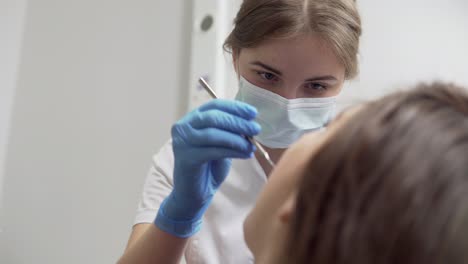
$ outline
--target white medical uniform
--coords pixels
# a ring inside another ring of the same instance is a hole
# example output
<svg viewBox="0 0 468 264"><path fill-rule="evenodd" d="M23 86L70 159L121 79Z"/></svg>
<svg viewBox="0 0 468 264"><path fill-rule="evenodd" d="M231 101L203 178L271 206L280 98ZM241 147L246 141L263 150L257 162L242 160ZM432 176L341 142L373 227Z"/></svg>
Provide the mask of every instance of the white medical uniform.
<svg viewBox="0 0 468 264"><path fill-rule="evenodd" d="M185 251L185 257L187 264L228 264L253 263L253 256L244 242L243 229L243 221L254 205L261 188L266 182L266 176L257 159L253 158L248 160L240 160L234 159L230 172L225 181L215 195L210 206L204 215L202 229L190 239ZM134 223L153 223L160 205L164 199L171 191L173 187L173 173L174 159L171 142L169 140L153 158L153 165L146 179L142 196L137 211Z"/></svg>

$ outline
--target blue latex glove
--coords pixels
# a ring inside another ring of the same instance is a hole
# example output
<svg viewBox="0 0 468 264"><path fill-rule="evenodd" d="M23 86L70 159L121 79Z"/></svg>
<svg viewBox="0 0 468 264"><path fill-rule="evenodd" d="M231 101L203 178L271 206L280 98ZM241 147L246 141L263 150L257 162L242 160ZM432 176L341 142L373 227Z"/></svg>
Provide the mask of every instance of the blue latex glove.
<svg viewBox="0 0 468 264"><path fill-rule="evenodd" d="M217 190L227 176L231 166L231 158L247 159L252 157L256 147L243 136L254 136L260 132L260 125L253 120L258 113L255 108L245 103L237 101L217 99L211 101L186 115L172 127L172 141L175 161L174 168L174 187L171 193L162 203L154 223L164 231L178 237L189 237L196 233L201 227L202 217Z"/></svg>

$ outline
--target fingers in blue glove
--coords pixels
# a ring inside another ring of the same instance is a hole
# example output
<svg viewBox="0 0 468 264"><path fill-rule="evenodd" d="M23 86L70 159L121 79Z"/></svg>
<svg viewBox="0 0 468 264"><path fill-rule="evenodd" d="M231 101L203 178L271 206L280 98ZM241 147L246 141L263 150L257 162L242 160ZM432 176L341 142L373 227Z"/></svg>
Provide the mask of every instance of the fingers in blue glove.
<svg viewBox="0 0 468 264"><path fill-rule="evenodd" d="M224 100L214 100L193 111L178 122L172 128L172 136L175 144L181 146L186 145L186 147L211 147L232 149L247 154L251 154L255 149L251 142L245 139L245 136L255 136L260 132L261 128L259 124L250 118L256 117L256 112L255 108L241 102Z"/></svg>
<svg viewBox="0 0 468 264"><path fill-rule="evenodd" d="M193 112L190 116L188 122L192 127L196 129L209 128L217 128L221 130L229 131L236 134L250 136L254 136L258 134L261 129L260 125L256 122L252 120L247 120L243 118L224 112L220 110L210 110L202 112Z"/></svg>
<svg viewBox="0 0 468 264"><path fill-rule="evenodd" d="M202 112L209 110L218 110L240 117L244 119L250 120L254 119L257 115L257 111L255 107L243 102L233 100L215 99L205 104L198 109Z"/></svg>
<svg viewBox="0 0 468 264"><path fill-rule="evenodd" d="M255 146L253 151L239 151L228 148L216 147L197 147L195 148L191 148L187 150L185 154L191 157L190 160L186 160L186 165L194 165L202 163L209 161L219 160L227 158L232 158L247 159L253 157L253 153L255 150Z"/></svg>
<svg viewBox="0 0 468 264"><path fill-rule="evenodd" d="M254 145L242 136L229 132L221 130L214 128L207 128L199 130L188 130L184 132L187 136L185 142L193 147L212 147L225 148L244 153L249 153L255 150Z"/></svg>

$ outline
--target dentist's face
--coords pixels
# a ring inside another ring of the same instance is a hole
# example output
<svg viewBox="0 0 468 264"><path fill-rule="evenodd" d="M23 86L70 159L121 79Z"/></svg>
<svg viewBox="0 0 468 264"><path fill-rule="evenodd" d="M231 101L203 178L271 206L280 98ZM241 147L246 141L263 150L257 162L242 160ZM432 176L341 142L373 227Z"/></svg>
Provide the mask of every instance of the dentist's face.
<svg viewBox="0 0 468 264"><path fill-rule="evenodd" d="M335 55L329 44L317 35L308 34L286 39L279 39L269 40L255 47L242 49L239 54L234 54L234 65L237 72L251 83L275 93L287 99L302 98L328 97L337 95L341 91L345 78L345 69L341 62Z"/></svg>

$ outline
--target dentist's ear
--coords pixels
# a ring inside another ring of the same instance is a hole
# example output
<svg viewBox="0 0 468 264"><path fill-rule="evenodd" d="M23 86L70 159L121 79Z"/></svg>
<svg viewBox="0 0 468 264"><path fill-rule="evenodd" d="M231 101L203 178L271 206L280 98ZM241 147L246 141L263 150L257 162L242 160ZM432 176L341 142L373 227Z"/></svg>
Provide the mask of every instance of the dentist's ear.
<svg viewBox="0 0 468 264"><path fill-rule="evenodd" d="M233 67L235 71L238 78L238 79L240 78L239 63L240 50L234 49L232 51L232 59Z"/></svg>

